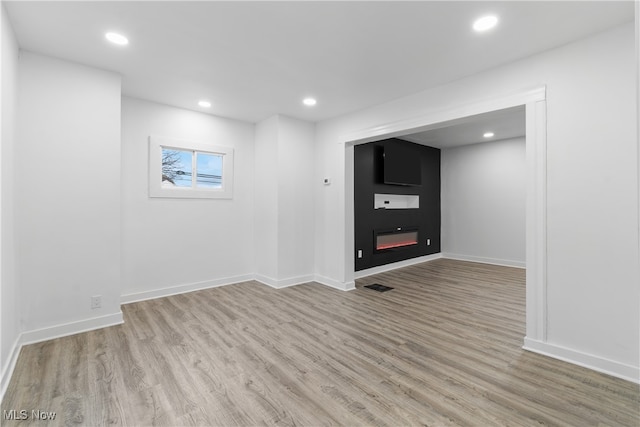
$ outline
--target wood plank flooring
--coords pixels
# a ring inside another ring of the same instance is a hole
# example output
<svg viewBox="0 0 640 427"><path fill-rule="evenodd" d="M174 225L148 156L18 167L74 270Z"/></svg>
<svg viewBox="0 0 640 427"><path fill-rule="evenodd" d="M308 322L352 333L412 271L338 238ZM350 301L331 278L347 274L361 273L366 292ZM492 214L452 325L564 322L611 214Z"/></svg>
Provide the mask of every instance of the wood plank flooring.
<svg viewBox="0 0 640 427"><path fill-rule="evenodd" d="M640 394L638 385L523 350L525 289L524 270L442 259L358 280L356 291L343 292L312 283L279 290L249 282L122 306L126 324L23 347L1 409L56 411L55 421L2 421L5 426L46 425L170 425L255 426L259 425L344 426L466 425L471 426L592 425L639 426ZM383 294L362 287L375 282L396 288Z"/></svg>

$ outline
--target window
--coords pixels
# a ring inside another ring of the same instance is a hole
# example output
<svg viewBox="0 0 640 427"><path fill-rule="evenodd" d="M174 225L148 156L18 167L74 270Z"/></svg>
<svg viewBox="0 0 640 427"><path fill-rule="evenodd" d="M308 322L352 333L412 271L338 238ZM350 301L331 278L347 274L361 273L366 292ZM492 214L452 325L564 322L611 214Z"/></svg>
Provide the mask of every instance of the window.
<svg viewBox="0 0 640 427"><path fill-rule="evenodd" d="M181 150L169 147L162 147L162 171L161 176L163 188L214 188L218 189L222 188L222 175L224 155L219 153L207 153L199 151L193 151Z"/></svg>
<svg viewBox="0 0 640 427"><path fill-rule="evenodd" d="M150 197L193 198L232 198L233 176L233 149L229 148L175 139L151 136L149 140L149 191Z"/></svg>

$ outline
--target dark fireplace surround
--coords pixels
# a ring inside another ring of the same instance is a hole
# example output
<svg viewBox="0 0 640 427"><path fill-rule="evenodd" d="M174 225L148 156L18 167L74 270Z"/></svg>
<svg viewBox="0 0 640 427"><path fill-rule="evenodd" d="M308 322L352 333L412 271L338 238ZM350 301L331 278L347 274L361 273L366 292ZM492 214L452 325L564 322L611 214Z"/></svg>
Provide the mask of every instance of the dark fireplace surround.
<svg viewBox="0 0 640 427"><path fill-rule="evenodd" d="M354 180L355 270L358 271L440 252L441 207L440 202L440 149L411 143L407 141L392 138L354 146ZM392 156L396 160L390 175L388 165ZM420 172L419 176L404 173L417 168Z"/></svg>

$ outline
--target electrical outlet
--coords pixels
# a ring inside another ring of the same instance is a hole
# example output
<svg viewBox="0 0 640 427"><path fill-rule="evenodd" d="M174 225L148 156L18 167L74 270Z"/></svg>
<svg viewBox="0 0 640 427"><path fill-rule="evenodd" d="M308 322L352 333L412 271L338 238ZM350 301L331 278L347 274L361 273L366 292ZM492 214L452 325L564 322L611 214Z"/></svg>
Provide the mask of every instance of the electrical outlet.
<svg viewBox="0 0 640 427"><path fill-rule="evenodd" d="M358 257L359 259L363 257L363 252L362 250L358 250Z"/></svg>
<svg viewBox="0 0 640 427"><path fill-rule="evenodd" d="M426 242L427 246L430 246L431 244L431 240L429 239L428 238Z"/></svg>
<svg viewBox="0 0 640 427"><path fill-rule="evenodd" d="M91 309L94 309L101 308L101 295L99 295L91 297Z"/></svg>

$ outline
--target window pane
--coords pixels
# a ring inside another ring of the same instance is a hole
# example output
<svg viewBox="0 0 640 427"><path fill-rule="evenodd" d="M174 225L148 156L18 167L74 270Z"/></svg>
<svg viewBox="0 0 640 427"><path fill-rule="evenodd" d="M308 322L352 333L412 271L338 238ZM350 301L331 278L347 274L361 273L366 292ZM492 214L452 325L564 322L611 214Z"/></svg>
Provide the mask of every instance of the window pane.
<svg viewBox="0 0 640 427"><path fill-rule="evenodd" d="M196 186L202 188L222 188L222 164L223 156L221 155L196 152L197 160L197 170Z"/></svg>
<svg viewBox="0 0 640 427"><path fill-rule="evenodd" d="M162 187L192 187L192 157L193 152L166 148L162 148Z"/></svg>

